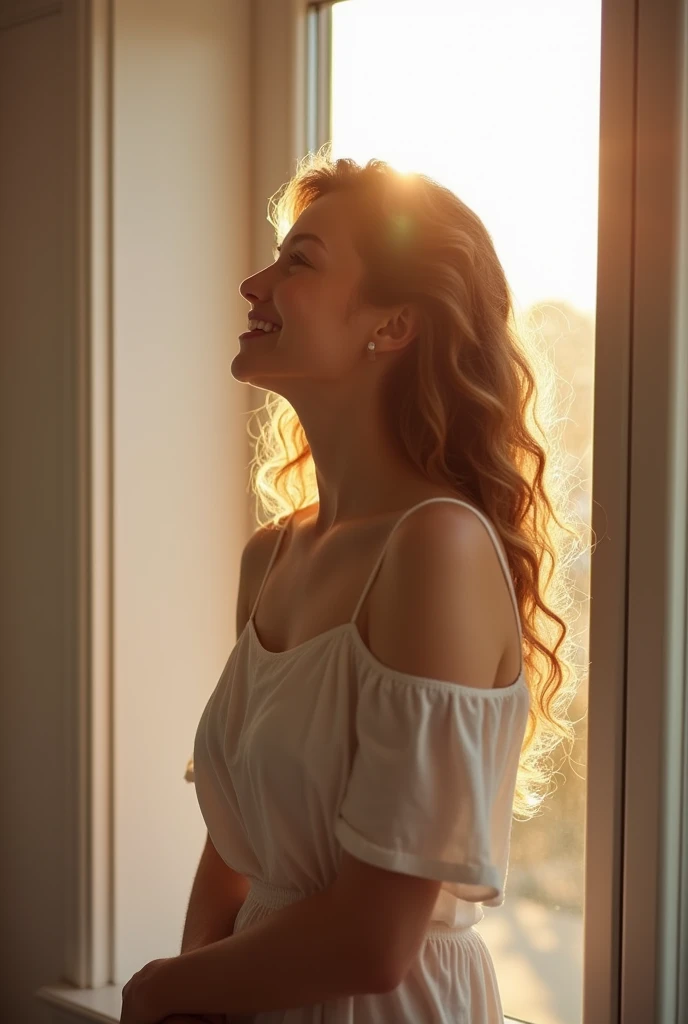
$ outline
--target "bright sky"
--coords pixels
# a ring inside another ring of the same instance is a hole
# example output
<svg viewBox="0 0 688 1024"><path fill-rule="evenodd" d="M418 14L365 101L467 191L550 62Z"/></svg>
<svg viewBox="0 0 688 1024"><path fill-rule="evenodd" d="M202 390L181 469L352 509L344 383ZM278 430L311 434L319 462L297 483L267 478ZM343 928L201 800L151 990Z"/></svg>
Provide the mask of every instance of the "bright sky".
<svg viewBox="0 0 688 1024"><path fill-rule="evenodd" d="M586 312L595 313L596 277L601 0L383 0L347 0L333 6L332 156L350 156L360 162L378 156L400 169L424 172L453 190L481 217L492 237L519 309L536 301L562 299Z"/></svg>

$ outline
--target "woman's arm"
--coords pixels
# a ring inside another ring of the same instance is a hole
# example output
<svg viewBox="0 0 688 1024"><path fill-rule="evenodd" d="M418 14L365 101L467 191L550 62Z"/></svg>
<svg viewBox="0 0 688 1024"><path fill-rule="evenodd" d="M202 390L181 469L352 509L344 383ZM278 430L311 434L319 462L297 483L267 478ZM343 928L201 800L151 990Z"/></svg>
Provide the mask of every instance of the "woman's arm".
<svg viewBox="0 0 688 1024"><path fill-rule="evenodd" d="M227 866L217 852L208 834L195 877L188 906L180 952L185 953L217 941L232 934L236 917L250 889L250 880Z"/></svg>
<svg viewBox="0 0 688 1024"><path fill-rule="evenodd" d="M195 877L187 911L181 947L182 954L202 947L232 934L236 917L250 887L250 882L246 877L232 870L221 859L208 835ZM165 1018L164 1024L230 1024L232 1018L223 1013L200 1015L176 1015Z"/></svg>

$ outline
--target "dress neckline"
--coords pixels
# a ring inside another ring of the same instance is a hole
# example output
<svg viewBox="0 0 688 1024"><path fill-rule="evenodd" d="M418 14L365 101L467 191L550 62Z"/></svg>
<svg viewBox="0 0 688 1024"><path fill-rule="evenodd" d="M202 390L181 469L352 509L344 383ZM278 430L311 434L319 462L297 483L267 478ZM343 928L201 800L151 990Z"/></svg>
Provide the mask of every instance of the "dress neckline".
<svg viewBox="0 0 688 1024"><path fill-rule="evenodd" d="M264 647L263 643L260 639L254 624L253 617L249 617L247 626L254 639L256 644L261 652L269 657L283 657L298 652L304 648L309 646L322 638L334 633L343 631L355 627L355 623L348 621L331 627L296 645L283 651L272 651Z"/></svg>
<svg viewBox="0 0 688 1024"><path fill-rule="evenodd" d="M376 658L363 641L355 621L350 620L327 629L291 648L276 652L265 648L260 639L251 616L248 620L239 639L246 633L261 657L266 661L284 659L311 647L317 642L342 634L350 636L356 652L379 672L404 682L419 684L446 690L455 694L462 694L484 698L501 698L517 692L522 689L529 693L525 677L525 667L523 663L519 675L511 684L501 687L474 687L449 681L414 675L390 668Z"/></svg>

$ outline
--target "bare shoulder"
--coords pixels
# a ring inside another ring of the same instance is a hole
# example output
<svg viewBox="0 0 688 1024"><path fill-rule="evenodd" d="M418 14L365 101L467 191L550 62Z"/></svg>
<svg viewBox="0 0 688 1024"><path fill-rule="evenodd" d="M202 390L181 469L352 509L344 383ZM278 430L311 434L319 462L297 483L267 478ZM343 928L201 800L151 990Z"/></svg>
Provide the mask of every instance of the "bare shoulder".
<svg viewBox="0 0 688 1024"><path fill-rule="evenodd" d="M257 527L244 546L241 557L236 613L236 633L237 637L241 634L247 622L256 596L257 580L261 579L279 535L279 529L269 525Z"/></svg>
<svg viewBox="0 0 688 1024"><path fill-rule="evenodd" d="M477 550L484 553L494 549L494 544L486 524L481 517L483 513L474 506L470 508L453 502L438 501L427 504L415 509L400 523L390 541L390 548L403 546L404 550L419 548L421 552L443 551L464 551L468 554Z"/></svg>
<svg viewBox="0 0 688 1024"><path fill-rule="evenodd" d="M241 585L243 589L245 602L251 607L260 582L265 574L267 567L276 545L283 530L288 528L289 522L288 516L279 525L267 524L256 528L244 547L241 560ZM294 522L298 524L307 510L298 510L294 515Z"/></svg>
<svg viewBox="0 0 688 1024"><path fill-rule="evenodd" d="M395 588L411 588L417 593L425 594L424 601L437 605L446 600L453 604L463 597L476 601L483 595L494 605L495 589L501 591L505 584L504 575L492 535L482 517L470 508L450 502L435 502L416 509L401 522L391 537L385 558L388 583Z"/></svg>
<svg viewBox="0 0 688 1024"><path fill-rule="evenodd" d="M309 508L295 510L297 511L293 515L288 515L277 525L269 524L257 527L247 542L242 556L250 567L255 569L259 572L264 568L269 560L283 530L288 529L292 519L295 526L299 525L303 518L308 516Z"/></svg>
<svg viewBox="0 0 688 1024"><path fill-rule="evenodd" d="M277 541L281 529L270 524L262 526L258 526L251 535L245 545L242 556L248 564L259 560L265 556L266 552L269 552Z"/></svg>
<svg viewBox="0 0 688 1024"><path fill-rule="evenodd" d="M377 607L385 611L370 620L370 648L379 660L395 670L418 676L487 689L496 685L498 670L515 627L511 597L493 538L481 517L467 507L447 502L434 502L413 511L398 525L390 539L380 574L380 600Z"/></svg>
<svg viewBox="0 0 688 1024"><path fill-rule="evenodd" d="M242 577L246 577L247 590L250 595L252 589L253 581L262 575L265 569L280 535L282 527L267 524L256 528L246 543L242 553Z"/></svg>

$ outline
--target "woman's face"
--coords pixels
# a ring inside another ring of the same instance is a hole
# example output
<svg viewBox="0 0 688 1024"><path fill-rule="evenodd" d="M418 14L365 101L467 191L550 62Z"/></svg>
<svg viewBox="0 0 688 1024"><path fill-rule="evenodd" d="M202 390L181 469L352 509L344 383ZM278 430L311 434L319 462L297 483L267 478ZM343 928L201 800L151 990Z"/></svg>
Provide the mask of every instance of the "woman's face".
<svg viewBox="0 0 688 1024"><path fill-rule="evenodd" d="M370 373L365 357L367 341L376 338L375 328L386 321L384 312L369 307L350 313L349 307L363 273L363 264L354 248L348 225L350 215L347 197L336 193L320 197L302 213L285 238L276 261L241 283L240 291L250 304L246 313L254 309L266 319L279 322L282 328L277 332L239 341L239 351L233 360L231 371L234 377L282 393L288 379L317 379L322 382L339 382L360 371Z"/></svg>

